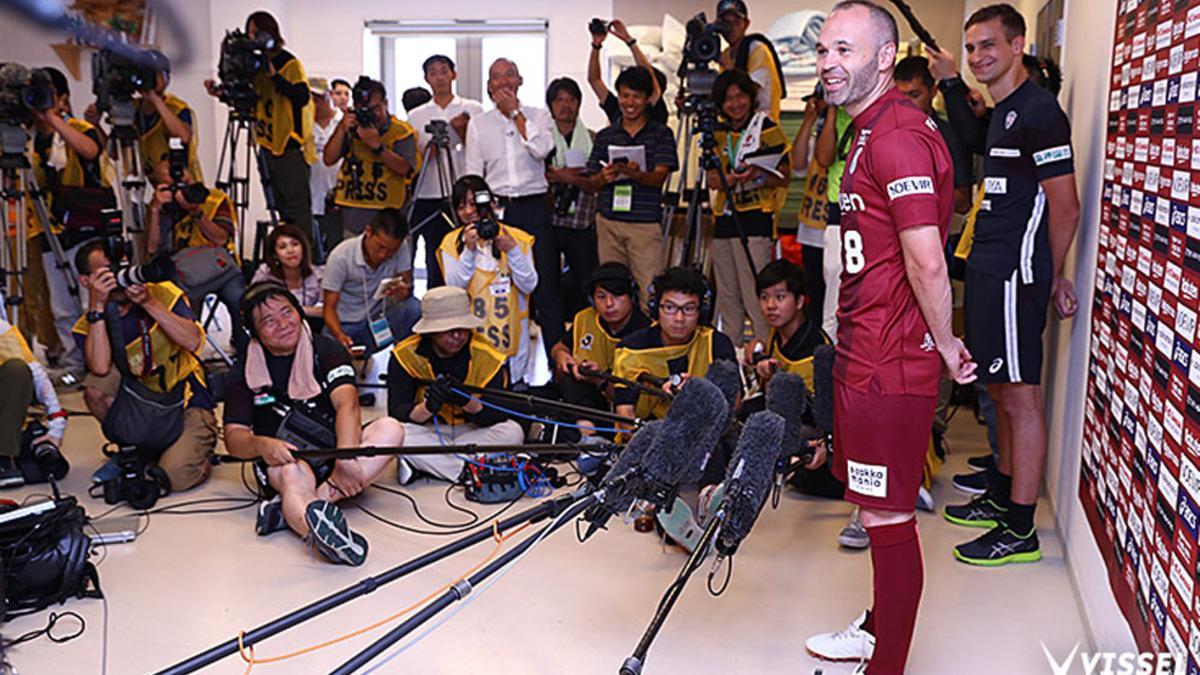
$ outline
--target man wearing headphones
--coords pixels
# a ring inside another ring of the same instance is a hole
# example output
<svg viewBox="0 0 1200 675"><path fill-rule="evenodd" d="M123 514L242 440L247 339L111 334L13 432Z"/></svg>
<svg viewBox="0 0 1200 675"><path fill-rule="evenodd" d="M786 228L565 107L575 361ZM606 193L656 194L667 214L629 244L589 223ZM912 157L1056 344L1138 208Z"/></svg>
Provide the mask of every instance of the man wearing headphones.
<svg viewBox="0 0 1200 675"><path fill-rule="evenodd" d="M244 295L239 310L252 338L245 353L227 377L224 420L226 448L233 457L256 458L254 474L266 501L260 502L255 528L259 536L290 528L331 562L356 566L364 562L368 548L366 539L350 530L336 501L357 495L377 478L392 460L388 455L332 460L302 460L292 453L302 450L367 446L394 447L402 445L405 431L398 421L383 416L363 428L352 360L343 346L331 337L311 333L298 300L280 282L264 281L252 285Z"/></svg>
<svg viewBox="0 0 1200 675"><path fill-rule="evenodd" d="M600 265L584 286L591 305L578 312L563 339L552 348L552 355L558 375L557 382L562 401L603 410L608 410L612 394L601 379L584 374L581 370L597 372L611 372L614 364L615 349L622 339L649 326L649 321L640 309L637 286L628 267L618 262L611 262Z"/></svg>
<svg viewBox="0 0 1200 675"><path fill-rule="evenodd" d="M715 331L710 325L713 305L712 291L702 273L690 267L671 267L655 278L650 287L649 309L651 317L657 319L657 323L629 335L616 346L613 373L625 379L661 385L666 393L673 394L691 377L704 375L713 361L723 359L732 361L736 359L734 347L728 337ZM617 415L649 419L664 417L669 404L669 400L638 393L633 388L617 385L614 394Z"/></svg>

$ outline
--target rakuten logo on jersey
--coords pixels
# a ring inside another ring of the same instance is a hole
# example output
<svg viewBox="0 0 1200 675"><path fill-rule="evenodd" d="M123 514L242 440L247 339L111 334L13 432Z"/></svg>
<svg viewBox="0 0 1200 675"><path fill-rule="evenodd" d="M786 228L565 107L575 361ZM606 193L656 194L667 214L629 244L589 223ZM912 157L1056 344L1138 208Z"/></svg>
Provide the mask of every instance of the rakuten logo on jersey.
<svg viewBox="0 0 1200 675"><path fill-rule="evenodd" d="M887 185L887 190L890 202L905 196L919 194L934 195L934 185L931 177L925 176L911 176L898 179L892 182Z"/></svg>
<svg viewBox="0 0 1200 675"><path fill-rule="evenodd" d="M855 193L846 193L844 192L839 194L839 207L842 212L866 211L865 203L862 197Z"/></svg>

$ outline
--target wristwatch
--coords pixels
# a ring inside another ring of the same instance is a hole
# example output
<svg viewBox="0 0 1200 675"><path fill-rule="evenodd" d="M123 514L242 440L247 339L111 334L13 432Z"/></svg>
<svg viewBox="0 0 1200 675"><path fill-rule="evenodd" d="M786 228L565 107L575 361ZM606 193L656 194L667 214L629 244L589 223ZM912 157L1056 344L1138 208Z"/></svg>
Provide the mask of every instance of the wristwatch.
<svg viewBox="0 0 1200 675"><path fill-rule="evenodd" d="M91 310L86 313L86 319L89 324L94 324L106 320L106 313L102 311L97 311Z"/></svg>
<svg viewBox="0 0 1200 675"><path fill-rule="evenodd" d="M521 111L518 107L508 114L509 118L514 121L521 115Z"/></svg>
<svg viewBox="0 0 1200 675"><path fill-rule="evenodd" d="M375 155L378 156L382 154L384 148L383 144L381 144L375 148L371 148L371 152Z"/></svg>

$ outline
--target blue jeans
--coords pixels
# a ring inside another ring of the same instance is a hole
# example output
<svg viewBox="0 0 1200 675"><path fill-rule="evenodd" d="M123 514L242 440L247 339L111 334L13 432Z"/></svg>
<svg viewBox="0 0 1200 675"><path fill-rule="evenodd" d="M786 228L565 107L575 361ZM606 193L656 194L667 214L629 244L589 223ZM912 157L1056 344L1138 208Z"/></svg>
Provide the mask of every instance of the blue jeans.
<svg viewBox="0 0 1200 675"><path fill-rule="evenodd" d="M393 345L413 334L412 328L421 317L421 309L420 302L412 297L399 302L389 301L385 311L385 316L392 334ZM353 322L342 322L342 330L352 339L354 344L366 346L368 354L374 353L389 345L376 345L368 320ZM333 337L327 327L324 334Z"/></svg>

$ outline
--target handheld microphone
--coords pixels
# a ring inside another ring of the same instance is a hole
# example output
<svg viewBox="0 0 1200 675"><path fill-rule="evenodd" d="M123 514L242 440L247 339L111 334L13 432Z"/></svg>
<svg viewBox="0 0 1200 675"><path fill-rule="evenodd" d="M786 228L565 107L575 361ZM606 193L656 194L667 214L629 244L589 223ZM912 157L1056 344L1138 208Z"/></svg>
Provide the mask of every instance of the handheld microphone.
<svg viewBox="0 0 1200 675"><path fill-rule="evenodd" d="M814 421L819 431L826 436L827 443L831 438L834 430L833 425L834 412L833 371L835 348L831 345L822 345L814 350L813 363L813 400L812 409Z"/></svg>
<svg viewBox="0 0 1200 675"><path fill-rule="evenodd" d="M777 460L780 454L784 437L785 421L780 415L770 411L761 411L750 416L746 423L731 461L725 480L726 492L721 508L726 515L716 542L717 551L722 556L733 555L744 538L748 535L771 491Z"/></svg>

